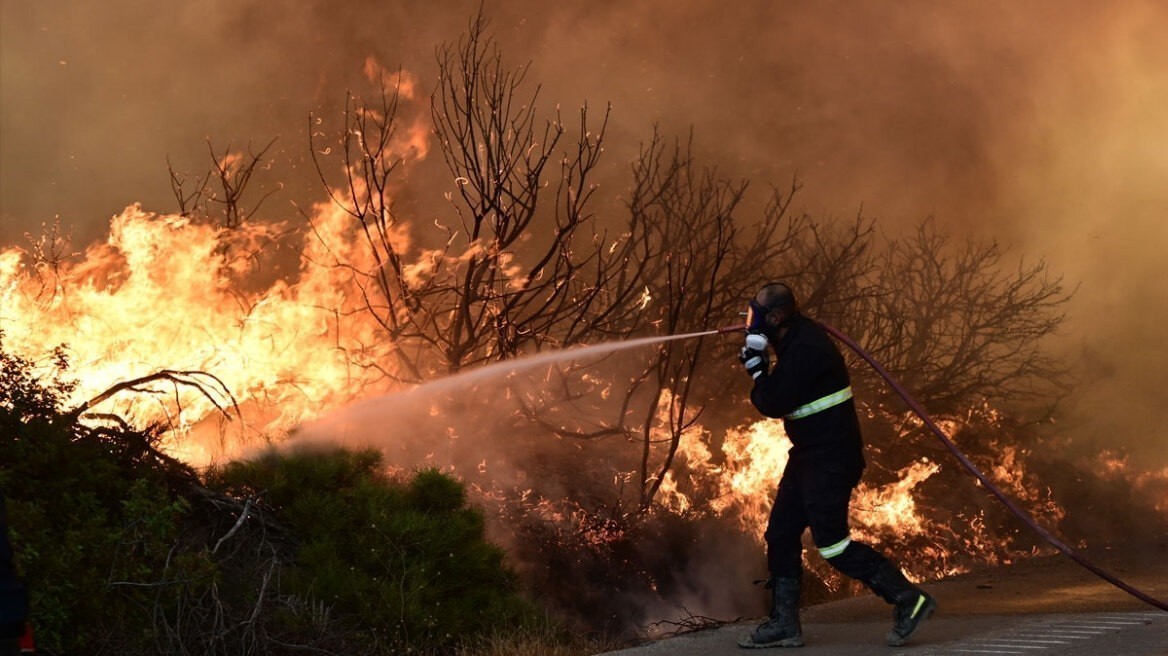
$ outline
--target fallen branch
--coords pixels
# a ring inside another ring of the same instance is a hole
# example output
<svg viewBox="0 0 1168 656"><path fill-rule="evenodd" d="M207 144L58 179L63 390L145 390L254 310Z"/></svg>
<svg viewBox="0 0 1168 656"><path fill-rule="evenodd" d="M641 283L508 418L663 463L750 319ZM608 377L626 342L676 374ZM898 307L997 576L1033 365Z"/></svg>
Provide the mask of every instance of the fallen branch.
<svg viewBox="0 0 1168 656"><path fill-rule="evenodd" d="M686 608L680 608L686 613L687 617L676 621L664 620L653 623L645 627L659 638L670 637L678 635L717 628L729 624L736 624L746 618L741 617L731 620L721 620L704 616L695 615ZM671 630L659 633L656 632L663 626L676 627Z"/></svg>
<svg viewBox="0 0 1168 656"><path fill-rule="evenodd" d="M245 503L242 511L238 519L232 528L222 537L217 541L211 553L215 554L223 543L237 533L243 524L249 517L252 504L252 499L248 498Z"/></svg>

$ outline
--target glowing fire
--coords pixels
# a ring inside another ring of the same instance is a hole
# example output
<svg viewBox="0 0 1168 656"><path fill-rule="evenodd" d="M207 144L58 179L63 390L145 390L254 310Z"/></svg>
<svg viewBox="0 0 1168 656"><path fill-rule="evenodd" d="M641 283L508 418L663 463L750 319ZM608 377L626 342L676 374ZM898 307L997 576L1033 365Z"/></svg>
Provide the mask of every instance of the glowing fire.
<svg viewBox="0 0 1168 656"><path fill-rule="evenodd" d="M1130 456L1117 454L1111 451L1104 451L1098 458L1099 471L1103 476L1122 480L1126 486L1130 486L1134 496L1151 499L1155 510L1168 516L1168 467L1158 470L1142 470L1132 465Z"/></svg>
<svg viewBox="0 0 1168 656"><path fill-rule="evenodd" d="M714 481L717 488L707 506L716 512L738 517L744 530L761 542L775 492L787 462L791 443L780 420L766 419L751 424L743 429L727 431L722 447L722 465L712 465L715 460L703 440L688 440L680 451L686 459L689 476ZM918 513L913 494L917 485L939 471L939 466L924 459L898 472L899 481L876 488L862 482L855 492L852 503L852 521L857 537L868 538L876 532L892 530L901 535L919 535L927 531L928 521ZM662 504L678 512L685 512L698 505L681 491L674 474L670 472L662 489Z"/></svg>
<svg viewBox="0 0 1168 656"><path fill-rule="evenodd" d="M921 485L941 471L941 465L922 456L899 469L890 483L870 484L868 475L855 490L850 506L852 537L876 545L913 554L906 566L912 578L947 576L968 571L972 563L998 564L1035 553L1031 547L1014 547L1014 536L988 524L984 508L968 514L919 505ZM727 431L718 448L711 450L711 436L697 427L683 440L677 455L682 464L669 473L662 485L660 501L671 513L711 513L736 519L744 533L752 536L761 545L773 498L792 447L780 421L768 419ZM994 444L995 459L986 474L1048 526L1057 526L1066 512L1054 502L1049 489L1037 487L1027 472L1025 454L1013 444ZM972 409L963 421L1000 427L1001 416L990 407ZM833 589L845 583L815 560L809 562ZM949 434L957 434L963 423L951 418L942 422ZM1116 461L1107 466L1119 476L1127 463ZM901 430L905 433L915 425L914 420L902 417ZM981 498L971 483L968 495ZM1167 472L1160 475L1161 483L1168 480ZM1154 475L1142 478L1150 485Z"/></svg>
<svg viewBox="0 0 1168 656"><path fill-rule="evenodd" d="M255 259L232 254L253 252L259 243L272 239L279 226L247 225L231 230L194 222L185 217L147 213L134 204L112 220L108 241L89 247L78 262L64 261L55 269L31 266L16 248L0 251L0 287L5 348L35 357L67 343L74 370L83 373L72 401L82 403L117 383L165 369L206 371L219 378L242 407L250 431L260 434L277 432L354 398L358 394L375 392L386 387L385 375L368 364L390 360L372 325L355 312L358 296L349 270L327 266L340 248L353 262L361 263L361 252L353 243L347 215L319 206L314 222L319 239L306 239L296 282L279 281L245 296L233 281L255 275ZM161 421L173 426L172 437L184 434L217 410L211 400L191 389L178 389L173 397L135 394L115 398L117 412L136 422ZM188 440L171 439L169 447L193 462L206 462L213 452ZM216 402L229 407L232 400L221 395Z"/></svg>
<svg viewBox="0 0 1168 656"><path fill-rule="evenodd" d="M924 458L897 472L899 480L886 486L873 488L864 483L858 486L852 506L853 513L858 519L855 530L861 537L868 536L875 530L896 530L902 535L922 535L928 532L928 521L918 513L914 497L914 488L940 470L940 466Z"/></svg>

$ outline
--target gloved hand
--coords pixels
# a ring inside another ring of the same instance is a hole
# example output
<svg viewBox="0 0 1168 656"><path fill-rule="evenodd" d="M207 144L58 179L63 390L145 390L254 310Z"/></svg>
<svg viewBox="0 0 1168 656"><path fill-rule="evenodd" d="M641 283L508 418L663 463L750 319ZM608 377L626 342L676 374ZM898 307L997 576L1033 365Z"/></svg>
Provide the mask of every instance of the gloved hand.
<svg viewBox="0 0 1168 656"><path fill-rule="evenodd" d="M767 349L768 342L765 336L752 333L746 336L746 345L741 349L739 357L740 361L754 380L769 373L770 364Z"/></svg>

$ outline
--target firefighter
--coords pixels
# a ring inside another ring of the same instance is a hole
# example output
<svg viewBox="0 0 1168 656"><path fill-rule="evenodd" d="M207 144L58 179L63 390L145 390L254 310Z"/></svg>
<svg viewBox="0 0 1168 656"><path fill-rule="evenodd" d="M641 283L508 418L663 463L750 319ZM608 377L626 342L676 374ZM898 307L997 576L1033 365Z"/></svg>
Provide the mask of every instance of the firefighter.
<svg viewBox="0 0 1168 656"><path fill-rule="evenodd" d="M898 567L872 548L849 538L848 503L865 467L861 434L845 362L837 346L817 323L800 313L793 291L784 283L769 283L749 302L746 342L739 359L753 380L751 402L766 417L781 418L792 444L765 533L772 602L770 618L749 635L743 635L738 644L745 648L797 647L803 644L798 614L802 572L802 533L810 527L814 545L831 566L847 576L860 581L893 606L894 625L885 640L890 646L900 646L936 608L935 599L909 582ZM773 349L775 362L771 367L768 345Z"/></svg>

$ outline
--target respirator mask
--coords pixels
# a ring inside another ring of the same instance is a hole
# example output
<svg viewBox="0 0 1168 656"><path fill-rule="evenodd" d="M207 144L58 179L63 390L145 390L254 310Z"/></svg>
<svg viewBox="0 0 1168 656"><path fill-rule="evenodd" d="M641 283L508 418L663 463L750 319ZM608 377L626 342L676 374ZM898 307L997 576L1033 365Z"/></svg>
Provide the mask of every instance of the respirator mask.
<svg viewBox="0 0 1168 656"><path fill-rule="evenodd" d="M746 347L758 351L765 351L769 341L765 334L767 327L766 316L771 310L751 298L748 309L745 313L747 330Z"/></svg>
<svg viewBox="0 0 1168 656"><path fill-rule="evenodd" d="M750 299L748 308L745 314L746 320L746 329L748 333L762 333L766 331L767 327L767 316L773 308L761 305L754 298Z"/></svg>
<svg viewBox="0 0 1168 656"><path fill-rule="evenodd" d="M749 300L747 312L745 312L747 333L756 334L770 334L777 328L782 327L798 314L798 306L794 296L789 287L782 283L769 283L756 297ZM778 324L768 323L768 316L776 312L780 318ZM769 304L759 303L758 296L770 300Z"/></svg>

